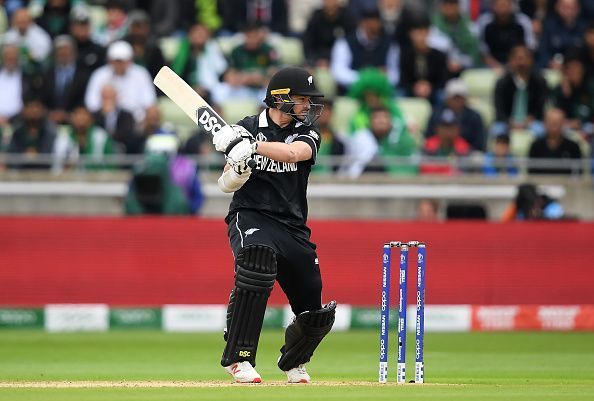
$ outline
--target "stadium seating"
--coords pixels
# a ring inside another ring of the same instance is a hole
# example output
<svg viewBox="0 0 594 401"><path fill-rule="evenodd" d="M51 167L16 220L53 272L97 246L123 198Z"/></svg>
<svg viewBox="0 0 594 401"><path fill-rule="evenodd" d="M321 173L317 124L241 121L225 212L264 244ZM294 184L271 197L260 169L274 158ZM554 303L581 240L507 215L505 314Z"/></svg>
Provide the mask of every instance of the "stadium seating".
<svg viewBox="0 0 594 401"><path fill-rule="evenodd" d="M336 83L329 69L325 68L316 68L314 72L316 86L325 96L326 98L331 99L335 98L337 91Z"/></svg>
<svg viewBox="0 0 594 401"><path fill-rule="evenodd" d="M9 24L6 13L4 8L3 7L0 11L0 32L4 33L8 28L9 26Z"/></svg>
<svg viewBox="0 0 594 401"><path fill-rule="evenodd" d="M171 100L167 96L163 96L158 99L158 105L162 115L162 120L172 124L175 128L178 135L182 141L186 140L191 134L196 127L193 121Z"/></svg>
<svg viewBox="0 0 594 401"><path fill-rule="evenodd" d="M303 46L301 40L297 38L277 36L270 40L271 45L273 45L279 54L281 64L286 65L302 65L305 59L304 54Z"/></svg>
<svg viewBox="0 0 594 401"><path fill-rule="evenodd" d="M479 113L483 119L483 123L485 124L485 127L489 127L495 118L495 110L492 102L490 99L486 99L474 97L468 98L468 106L470 107Z"/></svg>
<svg viewBox="0 0 594 401"><path fill-rule="evenodd" d="M169 63L173 61L178 51L180 43L180 39L178 37L171 36L167 37L164 37L159 40L159 46L162 52L165 59Z"/></svg>
<svg viewBox="0 0 594 401"><path fill-rule="evenodd" d="M568 138L578 143L579 146L583 157L589 157L591 153L591 149L590 145L579 132L575 131L570 131L567 135Z"/></svg>
<svg viewBox="0 0 594 401"><path fill-rule="evenodd" d="M99 27L105 25L107 21L107 12L104 6L89 6L89 10L90 16L91 26L95 27Z"/></svg>
<svg viewBox="0 0 594 401"><path fill-rule="evenodd" d="M468 88L470 97L475 97L487 99L491 98L497 80L499 76L495 70L486 68L482 68L478 69L467 69L461 74L461 78L466 84Z"/></svg>
<svg viewBox="0 0 594 401"><path fill-rule="evenodd" d="M224 120L230 124L233 124L240 120L246 116L257 114L259 110L259 106L258 103L250 99L231 99L225 101L220 104L221 116Z"/></svg>
<svg viewBox="0 0 594 401"><path fill-rule="evenodd" d="M302 65L305 59L302 41L297 38L287 37L279 35L270 35L269 42L278 52L281 64L288 65ZM232 36L225 36L217 37L216 39L223 53L227 56L229 56L234 48L243 42L243 34L236 34Z"/></svg>
<svg viewBox="0 0 594 401"><path fill-rule="evenodd" d="M408 127L412 135L416 138L422 138L432 111L431 104L426 99L409 97L403 97L396 100L403 114Z"/></svg>
<svg viewBox="0 0 594 401"><path fill-rule="evenodd" d="M545 69L544 71L543 69L543 74L547 82L549 89L552 89L558 86L561 80L561 75L560 71L551 69Z"/></svg>
<svg viewBox="0 0 594 401"><path fill-rule="evenodd" d="M236 34L232 36L220 36L215 39L224 55L229 56L234 48L238 45L243 41L243 34Z"/></svg>
<svg viewBox="0 0 594 401"><path fill-rule="evenodd" d="M358 102L354 99L347 97L341 96L335 98L333 106L333 114L331 124L333 130L337 133L344 134L348 134L349 122L351 118L358 109Z"/></svg>
<svg viewBox="0 0 594 401"><path fill-rule="evenodd" d="M527 157L529 153L530 147L534 139L534 137L531 131L526 129L516 129L511 132L510 138L510 151L514 156L519 157Z"/></svg>

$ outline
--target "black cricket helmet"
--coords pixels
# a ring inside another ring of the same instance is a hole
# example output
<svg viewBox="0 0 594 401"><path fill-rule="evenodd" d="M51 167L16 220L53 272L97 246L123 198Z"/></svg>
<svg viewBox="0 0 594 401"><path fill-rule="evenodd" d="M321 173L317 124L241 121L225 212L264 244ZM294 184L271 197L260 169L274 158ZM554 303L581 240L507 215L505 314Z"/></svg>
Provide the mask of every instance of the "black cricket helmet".
<svg viewBox="0 0 594 401"><path fill-rule="evenodd" d="M286 67L281 69L272 76L268 85L264 102L268 107L275 108L290 115L297 121L308 126L314 123L320 115L323 108L323 104L317 102L316 98L320 98L324 96L315 86L313 75L309 73L306 69L299 67ZM296 103L292 98L292 95L310 96L309 109L306 116L296 114L293 109Z"/></svg>

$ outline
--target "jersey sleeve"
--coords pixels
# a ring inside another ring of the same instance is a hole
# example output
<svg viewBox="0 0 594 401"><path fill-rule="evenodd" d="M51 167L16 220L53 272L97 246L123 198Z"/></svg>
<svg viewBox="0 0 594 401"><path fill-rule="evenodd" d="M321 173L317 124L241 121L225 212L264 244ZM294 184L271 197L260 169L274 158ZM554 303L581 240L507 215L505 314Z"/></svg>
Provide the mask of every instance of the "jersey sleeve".
<svg viewBox="0 0 594 401"><path fill-rule="evenodd" d="M310 146L312 150L312 154L311 163L315 164L316 159L318 151L320 147L320 135L318 131L312 127L308 127L308 129L302 130L295 139L295 141L301 141L306 143Z"/></svg>
<svg viewBox="0 0 594 401"><path fill-rule="evenodd" d="M258 132L257 119L254 118L254 116L248 116L237 122L236 125L242 126L244 128L251 133L255 139Z"/></svg>

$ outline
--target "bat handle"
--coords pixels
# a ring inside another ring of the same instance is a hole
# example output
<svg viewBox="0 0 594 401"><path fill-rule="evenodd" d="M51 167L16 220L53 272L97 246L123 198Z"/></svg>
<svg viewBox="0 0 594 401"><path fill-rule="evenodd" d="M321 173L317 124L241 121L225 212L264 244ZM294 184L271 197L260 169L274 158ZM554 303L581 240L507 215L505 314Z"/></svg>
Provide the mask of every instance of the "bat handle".
<svg viewBox="0 0 594 401"><path fill-rule="evenodd" d="M247 161L247 165L253 170L256 168L257 164L255 160L254 159L250 159Z"/></svg>

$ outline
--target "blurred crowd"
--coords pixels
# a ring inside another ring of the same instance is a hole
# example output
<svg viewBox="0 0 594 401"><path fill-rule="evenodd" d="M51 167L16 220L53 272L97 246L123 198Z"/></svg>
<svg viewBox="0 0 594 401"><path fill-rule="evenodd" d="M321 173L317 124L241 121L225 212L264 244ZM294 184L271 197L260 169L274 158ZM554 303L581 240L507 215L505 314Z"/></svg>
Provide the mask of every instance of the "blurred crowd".
<svg viewBox="0 0 594 401"><path fill-rule="evenodd" d="M594 0L243 0L70 0L0 0L0 154L23 157L4 158L4 168L43 167L59 172L74 166L90 169L118 168L113 155L138 155L150 152L189 155L196 159L214 153L204 133L188 130L166 97L155 88L151 80L163 65L169 65L231 122L261 109L267 79L283 64L300 64L310 69L324 93L324 112L318 123L322 135L321 162L314 171L353 177L372 170L401 175L477 172L491 176L519 174L519 158L530 157L528 173L580 174L588 163L594 143ZM36 155L46 156L43 163L32 163Z"/></svg>

